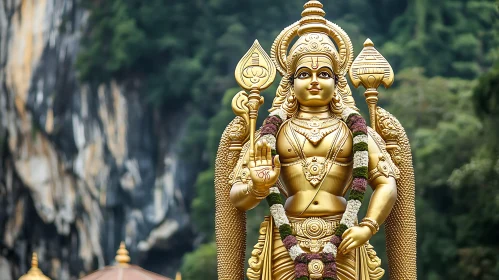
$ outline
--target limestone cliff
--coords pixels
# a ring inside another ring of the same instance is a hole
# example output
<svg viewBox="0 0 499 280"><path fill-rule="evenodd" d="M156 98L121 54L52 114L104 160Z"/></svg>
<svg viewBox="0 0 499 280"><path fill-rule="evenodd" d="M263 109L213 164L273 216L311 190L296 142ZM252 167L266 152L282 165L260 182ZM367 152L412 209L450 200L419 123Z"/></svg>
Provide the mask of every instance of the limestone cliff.
<svg viewBox="0 0 499 280"><path fill-rule="evenodd" d="M77 0L2 0L0 4L0 274L4 280L16 279L28 269L28 260L32 251L38 252L42 270L53 279L73 279L112 262L120 240L125 240L130 250L133 262L160 273L173 276L182 251L190 246L189 216L186 211L188 187L192 182L187 173L188 166L179 159L178 150L181 137L183 116L179 113L156 112L143 100L140 90L141 80L113 81L108 84L94 85L79 83L74 64L88 13L80 7Z"/></svg>

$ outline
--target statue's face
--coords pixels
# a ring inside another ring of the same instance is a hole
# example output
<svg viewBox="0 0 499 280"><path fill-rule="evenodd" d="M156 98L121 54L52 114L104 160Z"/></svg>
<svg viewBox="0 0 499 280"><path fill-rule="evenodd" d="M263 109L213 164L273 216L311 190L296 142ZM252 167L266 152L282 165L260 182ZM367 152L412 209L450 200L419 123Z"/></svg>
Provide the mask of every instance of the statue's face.
<svg viewBox="0 0 499 280"><path fill-rule="evenodd" d="M301 57L297 64L296 69L297 69L294 75L294 90L297 100L301 105L310 106L321 106L328 105L334 96L335 84L332 61L328 57L319 55L306 55Z"/></svg>

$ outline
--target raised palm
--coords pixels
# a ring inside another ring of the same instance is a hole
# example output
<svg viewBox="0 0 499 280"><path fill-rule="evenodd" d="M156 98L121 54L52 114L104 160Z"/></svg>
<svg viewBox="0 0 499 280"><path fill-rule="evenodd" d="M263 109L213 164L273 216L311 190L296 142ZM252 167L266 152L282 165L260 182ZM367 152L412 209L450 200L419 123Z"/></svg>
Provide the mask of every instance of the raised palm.
<svg viewBox="0 0 499 280"><path fill-rule="evenodd" d="M250 177L253 183L254 188L259 191L266 191L275 184L279 176L280 172L281 165L279 160L279 156L272 157L271 148L266 140L261 140L256 143L255 148L253 153L250 153L250 157L249 159L248 166L250 170Z"/></svg>

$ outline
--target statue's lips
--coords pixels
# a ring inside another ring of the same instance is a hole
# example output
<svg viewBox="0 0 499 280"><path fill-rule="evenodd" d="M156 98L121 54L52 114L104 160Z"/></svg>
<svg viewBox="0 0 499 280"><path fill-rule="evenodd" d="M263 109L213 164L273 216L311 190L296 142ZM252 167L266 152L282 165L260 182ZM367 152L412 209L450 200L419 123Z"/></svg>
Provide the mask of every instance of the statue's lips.
<svg viewBox="0 0 499 280"><path fill-rule="evenodd" d="M307 90L311 93L314 94L315 94L319 93L321 89L313 88Z"/></svg>

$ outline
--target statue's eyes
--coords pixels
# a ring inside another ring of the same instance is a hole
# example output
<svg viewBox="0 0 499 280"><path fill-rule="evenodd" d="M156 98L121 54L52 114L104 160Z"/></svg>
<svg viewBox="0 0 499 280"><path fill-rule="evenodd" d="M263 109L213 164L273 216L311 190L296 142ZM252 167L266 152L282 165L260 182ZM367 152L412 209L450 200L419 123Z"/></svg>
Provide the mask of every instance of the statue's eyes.
<svg viewBox="0 0 499 280"><path fill-rule="evenodd" d="M327 71L323 71L321 72L320 72L318 76L321 78L331 78L331 77L330 73L326 72Z"/></svg>
<svg viewBox="0 0 499 280"><path fill-rule="evenodd" d="M297 77L298 78L302 79L310 77L310 74L308 72L304 71L300 73L299 73Z"/></svg>

